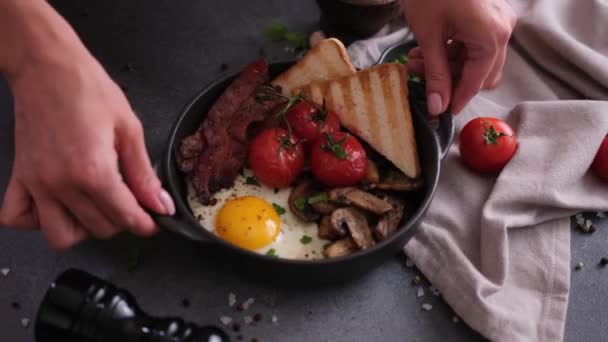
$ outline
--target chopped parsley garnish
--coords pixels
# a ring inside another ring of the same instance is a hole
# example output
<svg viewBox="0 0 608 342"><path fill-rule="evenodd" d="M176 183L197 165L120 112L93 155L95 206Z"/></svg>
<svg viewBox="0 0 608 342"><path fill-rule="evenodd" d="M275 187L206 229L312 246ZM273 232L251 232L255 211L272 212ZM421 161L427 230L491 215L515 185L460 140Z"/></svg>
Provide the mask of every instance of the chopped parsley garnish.
<svg viewBox="0 0 608 342"><path fill-rule="evenodd" d="M304 234L300 240L301 243L305 245L310 243L311 241L312 243L312 238L309 236L305 235Z"/></svg>
<svg viewBox="0 0 608 342"><path fill-rule="evenodd" d="M327 193L323 192L324 193L320 193L314 196L309 197L307 202L309 203L307 204L313 205L317 203L323 202L327 202L328 201L328 197Z"/></svg>
<svg viewBox="0 0 608 342"><path fill-rule="evenodd" d="M302 211L306 209L307 199L302 197L297 197L295 201L295 205L298 210Z"/></svg>
<svg viewBox="0 0 608 342"><path fill-rule="evenodd" d="M260 186L260 183L253 177L247 176L245 182L245 183L249 185Z"/></svg>
<svg viewBox="0 0 608 342"><path fill-rule="evenodd" d="M295 51L300 51L308 49L308 39L306 34L299 32L294 32L290 31L284 23L280 22L276 22L268 26L264 30L264 34L270 39L276 41L286 41L289 47Z"/></svg>
<svg viewBox="0 0 608 342"><path fill-rule="evenodd" d="M269 249L266 253L266 256L273 257L278 257L277 253L276 255L276 250L273 248Z"/></svg>
<svg viewBox="0 0 608 342"><path fill-rule="evenodd" d="M394 63L396 63L407 64L409 61L409 59L406 54L401 54L395 58Z"/></svg>
<svg viewBox="0 0 608 342"><path fill-rule="evenodd" d="M275 203L272 203L273 208L274 208L278 215L282 215L285 214L286 210L282 207L279 205Z"/></svg>

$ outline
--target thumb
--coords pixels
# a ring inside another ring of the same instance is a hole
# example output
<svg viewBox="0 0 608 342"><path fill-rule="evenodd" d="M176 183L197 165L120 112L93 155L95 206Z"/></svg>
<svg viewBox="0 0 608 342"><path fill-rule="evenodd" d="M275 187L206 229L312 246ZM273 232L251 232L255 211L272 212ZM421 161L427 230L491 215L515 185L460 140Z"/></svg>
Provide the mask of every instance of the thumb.
<svg viewBox="0 0 608 342"><path fill-rule="evenodd" d="M141 124L136 118L127 124L123 125L117 132L117 151L124 176L129 187L138 201L144 206L160 214L171 215L175 214L175 206L173 200L166 190L164 190L151 164L145 145L143 130Z"/></svg>
<svg viewBox="0 0 608 342"><path fill-rule="evenodd" d="M8 185L5 195L2 208L0 208L0 225L16 228L29 229L36 229L39 225L37 211L33 199L25 187L14 177L12 177Z"/></svg>
<svg viewBox="0 0 608 342"><path fill-rule="evenodd" d="M451 99L452 81L447 52L447 43L438 35L432 36L420 41L424 64L424 68L427 98L428 110L431 115L438 115L442 113L446 110Z"/></svg>

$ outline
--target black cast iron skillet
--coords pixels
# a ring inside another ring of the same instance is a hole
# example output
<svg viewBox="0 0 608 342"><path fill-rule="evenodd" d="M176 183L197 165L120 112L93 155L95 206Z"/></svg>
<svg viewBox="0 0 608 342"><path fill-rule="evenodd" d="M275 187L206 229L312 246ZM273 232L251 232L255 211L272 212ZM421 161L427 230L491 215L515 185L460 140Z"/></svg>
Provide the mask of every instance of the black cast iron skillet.
<svg viewBox="0 0 608 342"><path fill-rule="evenodd" d="M175 216L156 216L155 219L161 227L207 245L213 245L221 254L222 260L229 256L235 266L242 266L242 270L252 271L256 276L310 283L321 283L337 281L363 274L389 257L396 255L416 231L430 204L437 185L440 169L440 162L451 143L454 133L451 115L444 112L436 122L429 122L424 101L424 89L418 84L410 84L410 99L423 176L428 185L417 197L414 208L410 207L400 229L390 238L377 244L371 248L340 258L316 260L292 260L269 257L242 249L220 239L200 226L192 214L186 199L187 193L184 178L176 166L175 154L181 140L192 133L198 128L209 108L239 73L234 73L213 83L197 94L178 116L171 131L166 152L157 165L157 170L164 186L175 200L176 212ZM415 44L412 42L396 46L386 51L380 62L391 62L400 54L406 52ZM292 61L269 64L269 71L272 78L293 65Z"/></svg>

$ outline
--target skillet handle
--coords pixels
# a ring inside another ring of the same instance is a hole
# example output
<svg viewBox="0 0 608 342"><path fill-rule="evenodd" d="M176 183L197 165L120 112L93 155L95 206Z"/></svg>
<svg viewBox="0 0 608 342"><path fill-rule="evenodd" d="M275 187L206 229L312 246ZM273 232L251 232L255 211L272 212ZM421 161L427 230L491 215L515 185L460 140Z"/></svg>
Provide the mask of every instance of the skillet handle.
<svg viewBox="0 0 608 342"><path fill-rule="evenodd" d="M455 129L453 119L453 115L448 111L443 113L439 117L439 123L438 127L434 131L434 132L438 139L440 148L441 158L443 160L449 150L454 138L455 134Z"/></svg>
<svg viewBox="0 0 608 342"><path fill-rule="evenodd" d="M213 242L203 234L202 231L193 230L185 218L181 217L179 209L177 210L175 215L171 216L159 214L148 209L146 209L147 212L152 218L159 228L177 233L197 242L208 243ZM157 175L161 182L162 186L166 189L165 184L166 182L160 167L159 162L154 162L153 167Z"/></svg>

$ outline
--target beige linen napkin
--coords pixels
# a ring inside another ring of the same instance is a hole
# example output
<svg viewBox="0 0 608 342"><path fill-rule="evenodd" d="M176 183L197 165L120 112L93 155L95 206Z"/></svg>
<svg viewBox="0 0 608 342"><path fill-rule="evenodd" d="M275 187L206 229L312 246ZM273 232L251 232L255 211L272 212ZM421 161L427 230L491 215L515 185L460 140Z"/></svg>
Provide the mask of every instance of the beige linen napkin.
<svg viewBox="0 0 608 342"><path fill-rule="evenodd" d="M472 327L488 338L497 341L561 341L563 337L570 281L570 215L587 210L608 211L608 185L602 183L588 171L599 145L608 132L608 11L608 2L601 0L536 0L532 1L512 1L520 15L513 42L509 50L503 81L497 89L478 95L456 119L457 132L471 119L478 116L491 116L505 119L516 131L519 141L518 151L506 168L497 176L480 175L469 171L460 161L457 139L443 162L438 190L421 229L405 247L405 251L456 312ZM359 42L349 52L359 66L372 63L360 51L365 42Z"/></svg>

